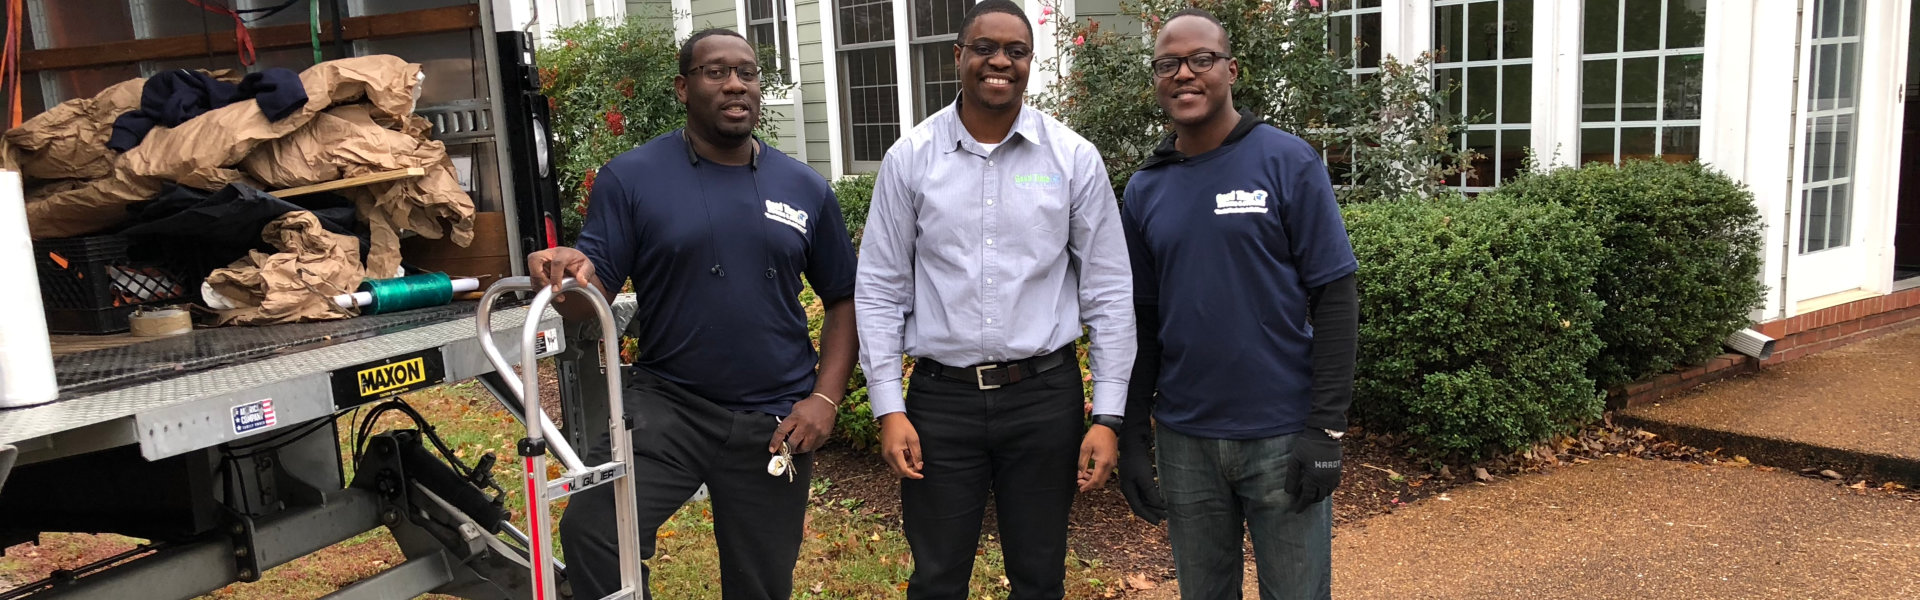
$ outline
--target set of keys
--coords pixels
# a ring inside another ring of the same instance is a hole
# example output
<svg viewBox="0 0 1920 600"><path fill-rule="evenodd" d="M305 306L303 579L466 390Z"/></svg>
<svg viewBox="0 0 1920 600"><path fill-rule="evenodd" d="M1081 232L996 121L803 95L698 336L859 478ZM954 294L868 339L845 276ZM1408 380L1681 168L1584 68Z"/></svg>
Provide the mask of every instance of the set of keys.
<svg viewBox="0 0 1920 600"><path fill-rule="evenodd" d="M791 483L794 479L792 472L792 459L790 449L784 440L779 453L773 456L768 464L767 469L769 475L777 477L784 474Z"/></svg>

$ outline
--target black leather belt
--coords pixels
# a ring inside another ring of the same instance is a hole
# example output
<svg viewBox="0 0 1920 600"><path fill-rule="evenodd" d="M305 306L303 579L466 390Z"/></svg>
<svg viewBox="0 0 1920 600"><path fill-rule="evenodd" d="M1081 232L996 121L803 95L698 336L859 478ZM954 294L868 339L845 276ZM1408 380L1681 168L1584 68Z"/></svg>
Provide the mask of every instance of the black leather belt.
<svg viewBox="0 0 1920 600"><path fill-rule="evenodd" d="M930 358L917 358L915 365L916 372L925 372L931 376L957 382L977 385L979 389L988 390L1030 379L1065 364L1068 356L1072 355L1072 345L1064 348L1018 361L987 363L964 367L944 365Z"/></svg>

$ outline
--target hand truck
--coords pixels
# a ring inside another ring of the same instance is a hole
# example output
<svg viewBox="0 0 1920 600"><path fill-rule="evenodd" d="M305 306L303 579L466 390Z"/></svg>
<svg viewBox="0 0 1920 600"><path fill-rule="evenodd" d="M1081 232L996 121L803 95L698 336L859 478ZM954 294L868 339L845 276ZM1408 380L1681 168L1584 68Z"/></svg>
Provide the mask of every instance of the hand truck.
<svg viewBox="0 0 1920 600"><path fill-rule="evenodd" d="M558 599L549 523L551 501L589 489L618 482L615 489L621 589L600 600L643 598L640 549L636 517L636 495L627 460L632 456L631 434L624 424L619 365L619 337L611 307L601 293L570 278L562 280L561 293L575 293L592 307L601 326L602 356L608 387L611 461L597 466L586 467L539 405L537 361L539 323L553 296L552 286L536 286L528 276L504 278L487 289L480 302L476 317L481 350L505 383L505 387L518 401L517 405L500 398L526 424L526 437L517 443L524 470L524 487L527 497L526 532L515 537L526 537L535 600ZM513 378L514 365L504 359L493 338L490 317L495 300L509 292L533 292L520 333L519 379ZM565 472L556 479L547 479L548 452L560 462Z"/></svg>

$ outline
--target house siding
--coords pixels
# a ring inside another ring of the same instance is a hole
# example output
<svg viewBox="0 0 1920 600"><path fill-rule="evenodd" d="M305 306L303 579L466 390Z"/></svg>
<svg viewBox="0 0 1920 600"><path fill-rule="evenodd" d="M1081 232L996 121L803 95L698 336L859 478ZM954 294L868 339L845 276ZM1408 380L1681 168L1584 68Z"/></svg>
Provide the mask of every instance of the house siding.
<svg viewBox="0 0 1920 600"><path fill-rule="evenodd" d="M646 20L649 24L671 30L673 25L672 0L626 0L627 14L629 18L640 18Z"/></svg>
<svg viewBox="0 0 1920 600"><path fill-rule="evenodd" d="M821 25L820 11L829 6L819 0L796 0L795 7L801 85L798 95L806 122L796 130L803 130L807 146L806 152L810 166L824 177L832 177L832 154L829 141L829 132L836 122L837 116L828 114L827 95L835 91L825 83L825 61L826 46Z"/></svg>

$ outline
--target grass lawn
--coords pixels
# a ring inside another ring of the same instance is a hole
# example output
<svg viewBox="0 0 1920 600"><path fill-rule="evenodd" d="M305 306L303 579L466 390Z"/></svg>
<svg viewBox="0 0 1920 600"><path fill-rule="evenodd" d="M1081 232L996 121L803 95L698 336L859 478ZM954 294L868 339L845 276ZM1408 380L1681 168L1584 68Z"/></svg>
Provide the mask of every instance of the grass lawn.
<svg viewBox="0 0 1920 600"><path fill-rule="evenodd" d="M795 574L796 599L901 598L912 566L908 546L892 520L851 501L816 501L809 511L806 536ZM405 560L385 530L376 530L271 570L258 583L230 585L206 598L256 600L318 597ZM466 382L410 394L407 400L430 421L456 454L469 463L489 451L502 461L494 476L506 485L514 482L513 446L524 430L477 384ZM688 504L658 531L658 553L651 562L656 598L719 598L718 563L710 511L705 501ZM47 534L39 545L13 546L0 561L0 590L44 577L54 569L74 567L135 546L140 540L107 535ZM1120 588L1118 574L1094 562L1068 558L1067 598L1118 597ZM988 536L976 561L972 598L1004 598L1007 592L998 544ZM397 412L383 416L381 428L414 426ZM341 419L343 453L351 454L352 419ZM817 478L813 485L816 497L831 488L833 482ZM516 514L523 514L524 499L514 496L509 503Z"/></svg>

